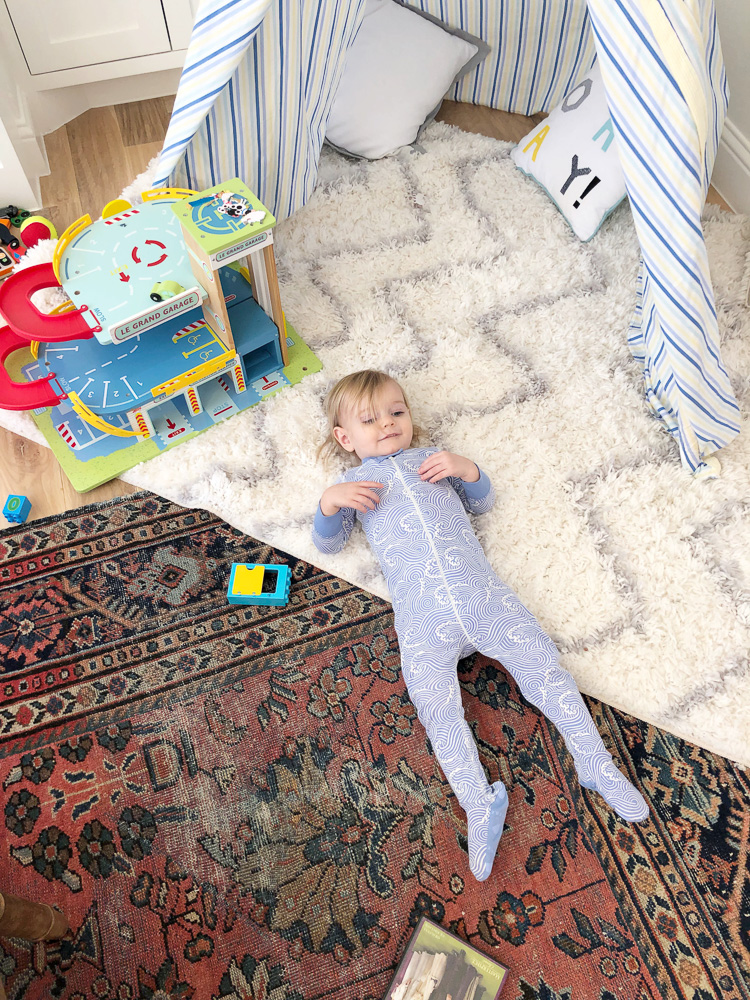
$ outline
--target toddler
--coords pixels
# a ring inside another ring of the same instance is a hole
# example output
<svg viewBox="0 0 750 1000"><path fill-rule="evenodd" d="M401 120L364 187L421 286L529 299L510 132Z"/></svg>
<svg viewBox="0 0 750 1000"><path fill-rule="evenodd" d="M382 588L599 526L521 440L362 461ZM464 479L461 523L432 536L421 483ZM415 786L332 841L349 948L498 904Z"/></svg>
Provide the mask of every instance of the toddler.
<svg viewBox="0 0 750 1000"><path fill-rule="evenodd" d="M494 490L486 474L467 458L433 448L411 448L416 433L402 387L385 373L368 370L346 376L333 387L325 402L330 429L328 447L355 454L361 462L323 492L313 527L313 543L325 554L342 550L358 517L379 560L391 594L404 681L444 773L466 815L470 870L480 882L489 876L504 823L509 798L501 780L489 785L463 712L456 661L476 650L501 662L516 681L523 695L558 727L573 757L582 786L596 789L620 817L628 821L643 821L649 813L645 800L615 766L570 674L560 666L557 648L514 592L495 575L474 533L468 515L486 513L494 504Z"/></svg>

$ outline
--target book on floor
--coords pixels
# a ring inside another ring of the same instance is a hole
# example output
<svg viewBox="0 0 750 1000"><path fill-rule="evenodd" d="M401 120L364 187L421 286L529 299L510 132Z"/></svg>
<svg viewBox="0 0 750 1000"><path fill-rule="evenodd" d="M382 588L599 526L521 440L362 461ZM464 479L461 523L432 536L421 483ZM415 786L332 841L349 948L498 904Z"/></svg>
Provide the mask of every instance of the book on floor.
<svg viewBox="0 0 750 1000"><path fill-rule="evenodd" d="M417 925L383 1000L498 1000L508 969L431 920L423 916Z"/></svg>

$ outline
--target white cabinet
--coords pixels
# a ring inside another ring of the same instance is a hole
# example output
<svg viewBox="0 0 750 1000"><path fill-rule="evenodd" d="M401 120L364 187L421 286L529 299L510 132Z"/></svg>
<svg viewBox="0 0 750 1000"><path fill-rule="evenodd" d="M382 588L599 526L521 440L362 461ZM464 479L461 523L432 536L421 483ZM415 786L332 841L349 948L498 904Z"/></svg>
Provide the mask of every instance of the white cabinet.
<svg viewBox="0 0 750 1000"><path fill-rule="evenodd" d="M163 9L170 37L171 46L173 50L187 49L198 5L199 0L161 0L161 5Z"/></svg>
<svg viewBox="0 0 750 1000"><path fill-rule="evenodd" d="M4 0L31 76L170 52L187 47L192 19L190 0L166 0L164 5L158 0L24 0Z"/></svg>

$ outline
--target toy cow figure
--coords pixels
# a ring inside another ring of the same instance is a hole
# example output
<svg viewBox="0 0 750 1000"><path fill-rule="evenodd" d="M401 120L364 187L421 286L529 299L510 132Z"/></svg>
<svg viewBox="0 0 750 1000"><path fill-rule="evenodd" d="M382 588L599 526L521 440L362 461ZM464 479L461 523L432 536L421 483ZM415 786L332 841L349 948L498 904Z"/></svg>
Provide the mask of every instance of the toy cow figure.
<svg viewBox="0 0 750 1000"><path fill-rule="evenodd" d="M247 199L230 191L218 192L216 196L220 203L217 207L217 211L243 223L250 224L262 221L266 214L264 211L255 210Z"/></svg>

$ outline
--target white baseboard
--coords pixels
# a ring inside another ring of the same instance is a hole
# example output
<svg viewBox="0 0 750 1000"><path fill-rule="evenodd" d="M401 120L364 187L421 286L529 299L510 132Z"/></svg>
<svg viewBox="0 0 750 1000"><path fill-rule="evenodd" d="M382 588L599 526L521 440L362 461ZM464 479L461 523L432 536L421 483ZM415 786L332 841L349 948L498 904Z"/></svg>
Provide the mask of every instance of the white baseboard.
<svg viewBox="0 0 750 1000"><path fill-rule="evenodd" d="M120 104L172 95L176 93L181 73L179 67L131 77L120 77L51 90L31 92L28 98L32 106L34 121L41 135L45 135L55 130L91 108Z"/></svg>
<svg viewBox="0 0 750 1000"><path fill-rule="evenodd" d="M750 139L741 132L730 119L726 119L711 180L714 187L735 212L750 215Z"/></svg>
<svg viewBox="0 0 750 1000"><path fill-rule="evenodd" d="M172 96L176 94L182 70L181 66L123 79L112 79L89 84L86 88L87 100L90 107L101 107L163 97Z"/></svg>

